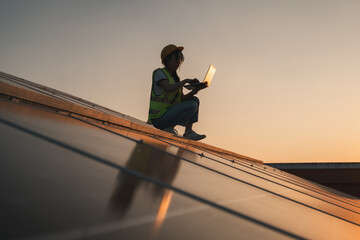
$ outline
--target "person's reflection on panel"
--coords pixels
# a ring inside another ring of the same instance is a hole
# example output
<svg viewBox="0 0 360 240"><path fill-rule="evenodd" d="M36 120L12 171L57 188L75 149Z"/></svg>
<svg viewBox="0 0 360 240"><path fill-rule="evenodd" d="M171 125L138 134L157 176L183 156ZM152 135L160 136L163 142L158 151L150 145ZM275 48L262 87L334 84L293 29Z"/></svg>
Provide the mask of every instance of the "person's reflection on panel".
<svg viewBox="0 0 360 240"><path fill-rule="evenodd" d="M181 160L177 157L172 156L163 152L169 146L164 144L151 144L162 151L158 151L143 144L137 144L125 166L127 168L165 183L171 185L175 178L179 169ZM131 208L136 194L140 186L150 190L148 194L144 195L149 201L154 202L154 200L163 198L166 189L157 185L134 176L120 171L115 182L114 189L109 202L109 209L112 213L119 214L122 216ZM184 150L178 148L177 156L181 156ZM158 208L157 204L154 208Z"/></svg>

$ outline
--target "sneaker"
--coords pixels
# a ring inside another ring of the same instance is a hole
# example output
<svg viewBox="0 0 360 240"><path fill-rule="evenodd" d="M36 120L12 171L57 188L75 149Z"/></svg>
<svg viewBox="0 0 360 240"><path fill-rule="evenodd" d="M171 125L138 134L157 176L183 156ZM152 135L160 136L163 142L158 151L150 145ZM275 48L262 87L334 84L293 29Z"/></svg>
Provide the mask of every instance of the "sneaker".
<svg viewBox="0 0 360 240"><path fill-rule="evenodd" d="M202 135L195 133L197 132L191 131L193 132L185 133L184 133L183 137L191 140L197 140L195 141L203 139L207 136L206 135Z"/></svg>
<svg viewBox="0 0 360 240"><path fill-rule="evenodd" d="M172 127L167 127L161 130L172 134L177 135L177 131Z"/></svg>

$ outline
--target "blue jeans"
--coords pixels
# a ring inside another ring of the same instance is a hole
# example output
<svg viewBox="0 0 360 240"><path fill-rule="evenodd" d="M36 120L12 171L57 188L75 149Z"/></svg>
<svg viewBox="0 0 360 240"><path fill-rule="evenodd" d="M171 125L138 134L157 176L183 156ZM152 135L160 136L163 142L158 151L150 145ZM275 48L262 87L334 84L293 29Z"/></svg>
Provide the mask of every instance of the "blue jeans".
<svg viewBox="0 0 360 240"><path fill-rule="evenodd" d="M170 126L174 126L178 125L185 126L189 123L193 123L198 121L199 105L199 99L196 97L192 97L192 99L185 101L181 102L170 107L160 118L154 119L153 118L152 123L156 128L161 129L163 129Z"/></svg>

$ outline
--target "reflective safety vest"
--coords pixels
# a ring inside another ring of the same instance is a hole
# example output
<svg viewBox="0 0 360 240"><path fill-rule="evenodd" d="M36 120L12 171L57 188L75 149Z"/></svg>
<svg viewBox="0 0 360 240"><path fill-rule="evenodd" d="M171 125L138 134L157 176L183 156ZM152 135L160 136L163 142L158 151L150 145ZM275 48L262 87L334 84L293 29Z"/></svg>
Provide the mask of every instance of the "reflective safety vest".
<svg viewBox="0 0 360 240"><path fill-rule="evenodd" d="M151 123L151 120L154 119L160 118L171 106L180 102L181 102L181 96L182 92L180 88L172 92L167 92L165 89L162 94L157 96L154 91L154 77L155 71L159 70L157 68L153 73L152 82L152 86L149 111L148 119L148 123ZM168 80L169 80L170 84L174 84L175 82L173 78L170 74L165 68L161 68L160 70L164 73Z"/></svg>

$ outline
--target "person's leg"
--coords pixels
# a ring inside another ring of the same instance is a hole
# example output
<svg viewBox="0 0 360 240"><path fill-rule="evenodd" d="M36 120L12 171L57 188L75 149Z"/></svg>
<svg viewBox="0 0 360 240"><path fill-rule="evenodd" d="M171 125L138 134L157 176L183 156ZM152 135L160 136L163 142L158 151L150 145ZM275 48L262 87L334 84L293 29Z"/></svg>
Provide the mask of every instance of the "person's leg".
<svg viewBox="0 0 360 240"><path fill-rule="evenodd" d="M197 133L193 131L192 126L193 128L193 123L194 123L198 121L199 107L199 100L197 97L193 97L192 100L193 101L197 104L198 107L196 112L193 115L193 116L190 120L186 126L184 135L182 136L184 137L193 140L200 140L206 137L206 135L197 134Z"/></svg>
<svg viewBox="0 0 360 240"><path fill-rule="evenodd" d="M199 107L199 100L198 98L194 96L190 101L194 101L197 104L198 108L197 106L197 110L193 115L193 116L186 126L185 129L185 134L191 132L193 132L192 126L194 125L192 124L198 121Z"/></svg>
<svg viewBox="0 0 360 240"><path fill-rule="evenodd" d="M153 125L157 128L162 129L163 129L167 127L173 127L177 125L185 126L188 124L190 120L193 120L194 114L197 112L198 108L196 101L190 100L189 101L185 101L172 106L171 106L163 116L157 119L152 120Z"/></svg>

